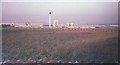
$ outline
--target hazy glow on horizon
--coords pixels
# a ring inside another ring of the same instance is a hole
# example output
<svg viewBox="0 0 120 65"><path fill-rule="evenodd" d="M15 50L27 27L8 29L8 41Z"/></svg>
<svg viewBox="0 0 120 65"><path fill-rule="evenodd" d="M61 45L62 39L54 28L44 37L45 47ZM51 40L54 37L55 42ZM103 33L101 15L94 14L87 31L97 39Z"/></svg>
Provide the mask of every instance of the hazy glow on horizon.
<svg viewBox="0 0 120 65"><path fill-rule="evenodd" d="M52 13L52 20L57 20L62 23L71 22L75 23L76 24L117 24L118 22L118 7L117 2L37 2L39 3L35 2L3 2L2 5L2 16L3 22L21 22L19 23L28 22L40 23L47 24L48 22L48 12L51 11Z"/></svg>

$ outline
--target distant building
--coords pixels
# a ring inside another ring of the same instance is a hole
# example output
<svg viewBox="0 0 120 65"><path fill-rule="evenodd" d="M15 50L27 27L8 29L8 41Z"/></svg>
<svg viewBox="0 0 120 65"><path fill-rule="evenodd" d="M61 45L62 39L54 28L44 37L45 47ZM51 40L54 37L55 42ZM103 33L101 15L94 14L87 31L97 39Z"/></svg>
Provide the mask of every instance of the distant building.
<svg viewBox="0 0 120 65"><path fill-rule="evenodd" d="M65 27L70 28L74 28L74 23L66 23Z"/></svg>
<svg viewBox="0 0 120 65"><path fill-rule="evenodd" d="M87 25L88 26L80 26L80 28L85 28L83 29L88 28L97 28L95 26L91 26Z"/></svg>
<svg viewBox="0 0 120 65"><path fill-rule="evenodd" d="M58 27L58 20L53 20L53 27Z"/></svg>

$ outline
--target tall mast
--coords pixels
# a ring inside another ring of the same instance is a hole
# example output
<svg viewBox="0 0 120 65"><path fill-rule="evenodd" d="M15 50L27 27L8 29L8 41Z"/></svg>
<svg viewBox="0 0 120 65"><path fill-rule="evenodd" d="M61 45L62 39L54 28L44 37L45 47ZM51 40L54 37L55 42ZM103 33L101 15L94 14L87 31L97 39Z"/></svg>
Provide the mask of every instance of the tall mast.
<svg viewBox="0 0 120 65"><path fill-rule="evenodd" d="M49 12L49 27L51 27L51 12Z"/></svg>

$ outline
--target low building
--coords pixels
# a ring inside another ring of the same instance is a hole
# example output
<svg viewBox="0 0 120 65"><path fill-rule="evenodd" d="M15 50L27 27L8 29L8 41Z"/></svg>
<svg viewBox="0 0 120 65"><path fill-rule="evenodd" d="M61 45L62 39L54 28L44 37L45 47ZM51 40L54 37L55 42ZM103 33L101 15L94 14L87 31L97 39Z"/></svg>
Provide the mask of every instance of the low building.
<svg viewBox="0 0 120 65"><path fill-rule="evenodd" d="M93 26L80 26L80 28L89 29L87 28L92 28L93 29L97 27Z"/></svg>
<svg viewBox="0 0 120 65"><path fill-rule="evenodd" d="M74 23L66 23L65 27L70 28L74 28Z"/></svg>
<svg viewBox="0 0 120 65"><path fill-rule="evenodd" d="M53 20L53 27L58 27L58 20Z"/></svg>

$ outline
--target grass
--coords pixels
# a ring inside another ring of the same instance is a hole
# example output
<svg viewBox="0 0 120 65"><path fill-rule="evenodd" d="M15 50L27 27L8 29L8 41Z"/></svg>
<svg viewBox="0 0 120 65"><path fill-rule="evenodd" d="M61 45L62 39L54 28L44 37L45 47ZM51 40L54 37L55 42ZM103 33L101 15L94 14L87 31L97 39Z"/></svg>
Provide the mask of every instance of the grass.
<svg viewBox="0 0 120 65"><path fill-rule="evenodd" d="M10 60L8 61L11 62L29 62L46 63L48 62L53 63L60 62L65 63L72 62L87 63L113 63L117 61L118 61L118 40L117 36L118 36L117 32L109 32L91 31L71 30L58 30L40 29L18 29L14 28L12 29L3 29L2 34L2 51L3 55L2 56L3 62Z"/></svg>

